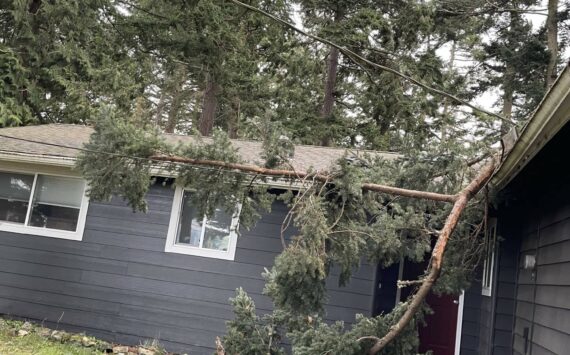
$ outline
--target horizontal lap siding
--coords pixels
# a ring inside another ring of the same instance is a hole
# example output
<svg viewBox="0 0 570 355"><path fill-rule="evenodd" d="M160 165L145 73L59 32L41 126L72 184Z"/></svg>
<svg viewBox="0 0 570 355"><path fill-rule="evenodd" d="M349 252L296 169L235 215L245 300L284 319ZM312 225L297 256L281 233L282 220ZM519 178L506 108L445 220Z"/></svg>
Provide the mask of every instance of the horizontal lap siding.
<svg viewBox="0 0 570 355"><path fill-rule="evenodd" d="M478 350L480 341L479 334L481 330L480 320L481 316L481 285L474 281L472 285L468 290L465 291L464 300L462 331L460 345L460 351L462 355L472 355L479 354Z"/></svg>
<svg viewBox="0 0 570 355"><path fill-rule="evenodd" d="M154 187L148 195L149 210L147 214L135 213L121 200L115 199L108 203L90 203L83 240L79 242L59 239L0 232L0 313L34 319L76 330L84 331L116 342L137 343L145 339L158 339L171 350L199 354L211 354L215 337L224 333L226 321L234 317L228 300L235 295L235 288L243 287L253 298L260 313L271 310L271 302L262 292L264 284L262 276L265 267L269 267L282 248L279 236L280 222L287 212L283 204L275 204L272 214L264 216L251 231L243 231L238 240L235 261L230 261L169 253L164 252L173 192L170 188ZM339 288L333 276L327 283L330 292L326 318L353 322L356 313L369 313L371 307L374 266L363 264L347 288Z"/></svg>
<svg viewBox="0 0 570 355"><path fill-rule="evenodd" d="M570 203L569 194L563 190L555 197L546 195L540 209L536 214L539 218L531 223L534 231L522 235L522 239L519 268L516 315L513 346L516 353L524 354L525 344L528 349L527 353L538 354L568 354L570 343ZM536 255L536 270L534 274L531 270L525 270L523 265L524 255ZM525 343L523 336L526 327L528 329L530 339Z"/></svg>

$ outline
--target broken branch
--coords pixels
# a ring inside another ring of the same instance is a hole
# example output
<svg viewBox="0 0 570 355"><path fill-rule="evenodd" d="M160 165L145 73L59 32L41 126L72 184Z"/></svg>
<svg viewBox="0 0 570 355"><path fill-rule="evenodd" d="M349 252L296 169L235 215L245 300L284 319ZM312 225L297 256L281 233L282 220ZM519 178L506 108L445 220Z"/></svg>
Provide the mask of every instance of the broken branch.
<svg viewBox="0 0 570 355"><path fill-rule="evenodd" d="M234 170L267 176L282 177L296 179L302 179L310 177L316 181L324 183L330 183L332 176L320 173L314 173L294 171L290 170L265 168L241 163L232 163L221 161L197 159L177 156L156 155L150 157L149 160L166 162L181 163L202 166L216 167L228 170ZM457 199L458 195L452 195L401 188L372 183L364 183L361 188L366 191L371 191L406 197L424 199L441 202L445 202L454 203Z"/></svg>
<svg viewBox="0 0 570 355"><path fill-rule="evenodd" d="M411 321L421 305L431 290L433 285L440 275L443 258L443 254L448 241L458 223L460 217L468 202L491 178L496 167L496 160L492 159L490 163L484 167L475 179L464 189L459 193L452 209L437 240L436 244L432 252L430 269L423 281L417 292L412 298L407 309L397 323L392 326L387 334L375 343L369 351L370 355L376 354L397 337Z"/></svg>

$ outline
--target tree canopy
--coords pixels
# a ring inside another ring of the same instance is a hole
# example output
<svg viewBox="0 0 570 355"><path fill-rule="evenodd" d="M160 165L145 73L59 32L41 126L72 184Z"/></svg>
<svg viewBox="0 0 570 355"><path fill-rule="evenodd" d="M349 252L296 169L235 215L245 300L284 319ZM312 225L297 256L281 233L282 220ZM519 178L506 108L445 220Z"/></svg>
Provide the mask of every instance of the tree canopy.
<svg viewBox="0 0 570 355"><path fill-rule="evenodd" d="M239 289L232 301L236 316L219 342L219 352L279 354L285 352L281 339L287 335L295 354L333 353L352 354L370 353L409 354L417 349L416 325L429 310L422 301L426 292L455 293L468 285L479 262L489 192L485 187L496 161L492 147L507 131L523 124L553 81L568 39L568 5L550 0L546 10L535 0L464 1L286 0L279 1L195 0L189 1L107 0L0 0L0 127L60 122L93 124L96 130L76 164L90 184L90 198L104 200L119 194L136 210L146 211L145 195L157 173L175 177L178 184L196 191L200 212L210 216L219 206L228 211L241 204L240 226L252 227L262 211L268 210L276 197L291 208L283 226L295 225L296 237L283 243L283 250L266 276L266 293L274 301L275 311L260 318L246 290ZM352 327L324 322L323 306L327 299L325 282L333 266L341 269L338 282L345 285L363 260L386 266L402 260L432 261L423 277L408 284L416 293L389 313L359 318ZM402 158L389 162L372 153L357 160L341 159L332 172L292 171L287 163L295 143L396 151ZM250 138L264 141L263 167L253 167L242 161L228 138ZM161 138L163 132L212 136L212 141L173 147ZM265 187L275 178L289 182L292 189L276 196ZM546 17L544 25L534 27L529 15Z"/></svg>

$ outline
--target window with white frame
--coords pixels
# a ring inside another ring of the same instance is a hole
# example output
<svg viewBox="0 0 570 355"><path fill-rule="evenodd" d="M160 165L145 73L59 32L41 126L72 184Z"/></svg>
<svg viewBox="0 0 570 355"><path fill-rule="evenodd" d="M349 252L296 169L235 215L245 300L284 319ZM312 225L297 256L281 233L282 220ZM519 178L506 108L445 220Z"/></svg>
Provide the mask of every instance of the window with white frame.
<svg viewBox="0 0 570 355"><path fill-rule="evenodd" d="M488 222L488 227L485 233L485 249L483 270L482 283L482 294L486 296L491 296L492 287L495 265L495 252L497 241L497 220L494 218L490 218Z"/></svg>
<svg viewBox="0 0 570 355"><path fill-rule="evenodd" d="M81 178L34 173L12 172L0 171L0 230L19 233L30 234L77 240L81 240L84 226L87 207L87 199L85 195L86 184Z"/></svg>
<svg viewBox="0 0 570 355"><path fill-rule="evenodd" d="M217 208L212 216L208 217L199 214L196 203L200 203L194 200L192 191L185 190L181 187L176 187L165 251L169 252L232 260L234 259L237 240L237 232L240 209L238 205L232 215L221 208Z"/></svg>

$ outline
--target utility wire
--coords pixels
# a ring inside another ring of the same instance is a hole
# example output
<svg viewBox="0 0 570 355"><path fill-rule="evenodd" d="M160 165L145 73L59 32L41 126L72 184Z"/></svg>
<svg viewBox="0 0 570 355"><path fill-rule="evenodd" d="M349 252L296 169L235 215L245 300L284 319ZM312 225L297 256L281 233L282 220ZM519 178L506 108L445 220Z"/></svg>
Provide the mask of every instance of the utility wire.
<svg viewBox="0 0 570 355"><path fill-rule="evenodd" d="M432 93L446 97L460 104L471 108L475 110L497 118L511 125L515 124L513 121L500 115L484 109L447 92L428 85L395 69L373 62L347 48L337 44L329 40L309 33L304 31L292 24L280 18L254 6L246 4L237 0L228 0L241 7L243 7L269 18L285 26L302 35L337 49L365 71L366 69L363 63L378 69L389 72L403 79Z"/></svg>
<svg viewBox="0 0 570 355"><path fill-rule="evenodd" d="M30 139L10 136L8 135L0 134L0 137L13 140L42 145L74 150L88 153L101 154L114 157L150 162L159 166L167 167L173 165L187 167L189 166L194 169L209 171L220 171L220 168L211 167L194 165L188 163L178 162L167 162L160 160L116 153L96 150L55 143L43 142ZM256 176L261 174L250 173L234 170L227 169L227 171L238 175L249 176ZM0 152L23 154L31 154L28 152L24 151L0 149ZM54 155L44 154L40 154L38 155L47 156L54 156ZM59 157L72 158L61 155L55 155Z"/></svg>

